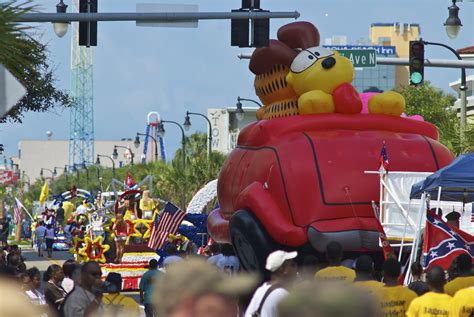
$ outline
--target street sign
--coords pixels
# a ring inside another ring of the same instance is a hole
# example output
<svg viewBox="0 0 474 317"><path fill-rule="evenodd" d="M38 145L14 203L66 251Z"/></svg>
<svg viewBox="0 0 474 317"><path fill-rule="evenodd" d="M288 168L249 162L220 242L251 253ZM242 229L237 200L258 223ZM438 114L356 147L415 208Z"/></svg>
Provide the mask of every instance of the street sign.
<svg viewBox="0 0 474 317"><path fill-rule="evenodd" d="M12 108L26 93L26 89L4 66L0 64L0 118L3 118Z"/></svg>
<svg viewBox="0 0 474 317"><path fill-rule="evenodd" d="M336 50L343 56L349 59L353 63L354 67L358 68L369 67L376 67L376 49L343 49L341 50Z"/></svg>

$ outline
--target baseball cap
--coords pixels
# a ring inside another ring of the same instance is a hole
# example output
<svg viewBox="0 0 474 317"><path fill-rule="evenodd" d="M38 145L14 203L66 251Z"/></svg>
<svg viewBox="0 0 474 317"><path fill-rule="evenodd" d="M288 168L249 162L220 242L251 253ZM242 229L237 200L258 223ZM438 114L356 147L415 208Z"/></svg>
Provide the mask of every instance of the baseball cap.
<svg viewBox="0 0 474 317"><path fill-rule="evenodd" d="M160 274L157 280L155 295L153 301L164 316L188 298L197 297L207 294L217 294L231 297L249 293L251 292L258 282L256 276L248 274L244 275L227 275L216 267L201 259L195 258L175 263L167 269L166 273Z"/></svg>
<svg viewBox="0 0 474 317"><path fill-rule="evenodd" d="M274 272L280 268L283 263L287 260L293 259L297 257L298 254L297 251L289 252L284 251L280 250L279 250L272 252L267 258L265 268L270 271Z"/></svg>

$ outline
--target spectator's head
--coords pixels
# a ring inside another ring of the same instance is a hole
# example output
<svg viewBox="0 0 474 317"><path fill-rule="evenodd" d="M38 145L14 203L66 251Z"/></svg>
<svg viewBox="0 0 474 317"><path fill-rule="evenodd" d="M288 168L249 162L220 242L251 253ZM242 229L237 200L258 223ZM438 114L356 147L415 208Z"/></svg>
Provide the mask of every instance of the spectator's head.
<svg viewBox="0 0 474 317"><path fill-rule="evenodd" d="M471 275L472 263L472 259L470 255L464 254L460 254L456 259L456 266L459 274L463 276L470 275Z"/></svg>
<svg viewBox="0 0 474 317"><path fill-rule="evenodd" d="M373 278L374 263L372 258L367 255L363 255L358 258L357 259L355 265L356 279L359 280L372 280Z"/></svg>
<svg viewBox="0 0 474 317"><path fill-rule="evenodd" d="M418 261L413 263L412 262L411 269L411 273L414 278L420 279L423 272L423 270L421 265Z"/></svg>
<svg viewBox="0 0 474 317"><path fill-rule="evenodd" d="M393 258L389 258L384 262L383 267L383 271L384 281L387 283L397 283L399 277L401 273L401 266L397 259Z"/></svg>
<svg viewBox="0 0 474 317"><path fill-rule="evenodd" d="M457 228L459 228L459 220L461 215L457 212L453 211L449 213L446 216L447 223Z"/></svg>
<svg viewBox="0 0 474 317"><path fill-rule="evenodd" d="M18 245L17 244L14 244L10 245L10 252L19 253L20 253L20 250Z"/></svg>
<svg viewBox="0 0 474 317"><path fill-rule="evenodd" d="M43 280L46 281L52 281L54 284L59 285L62 281L64 278L64 274L61 266L60 266L56 264L51 264L47 269L43 276Z"/></svg>
<svg viewBox="0 0 474 317"><path fill-rule="evenodd" d="M158 266L158 261L155 259L151 259L149 262L149 269L154 270L156 270Z"/></svg>
<svg viewBox="0 0 474 317"><path fill-rule="evenodd" d="M71 259L69 259L64 262L62 267L65 277L67 277L71 279L73 278L73 274L76 269L78 265L78 264L75 260Z"/></svg>
<svg viewBox="0 0 474 317"><path fill-rule="evenodd" d="M228 276L215 267L200 259L191 259L186 261L178 262L168 268L166 274L158 276L156 287L153 293L153 301L158 310L159 316L228 317L233 317L237 315L237 307L235 303L236 296L250 292L256 281L252 276L236 276L232 277Z"/></svg>
<svg viewBox="0 0 474 317"><path fill-rule="evenodd" d="M232 245L230 244L222 244L221 247L221 251L222 255L227 256L235 256L235 253Z"/></svg>
<svg viewBox="0 0 474 317"><path fill-rule="evenodd" d="M296 277L297 273L297 265L294 259L298 256L296 251L291 252L281 251L283 250L278 250L269 254L266 260L265 268L272 273L272 279L276 279L283 283L292 281Z"/></svg>
<svg viewBox="0 0 474 317"><path fill-rule="evenodd" d="M26 273L29 277L30 278L33 289L39 289L41 286L41 274L38 268L34 267L32 267L26 271Z"/></svg>
<svg viewBox="0 0 474 317"><path fill-rule="evenodd" d="M81 287L82 287L90 291L94 289L95 288L100 288L102 284L101 279L102 274L100 266L97 262L91 261L90 261L83 264L81 270Z"/></svg>
<svg viewBox="0 0 474 317"><path fill-rule="evenodd" d="M444 291L444 286L446 283L445 273L443 269L441 267L437 266L433 266L428 272L426 277L426 281L431 291L443 293Z"/></svg>
<svg viewBox="0 0 474 317"><path fill-rule="evenodd" d="M31 290L32 288L32 282L29 275L27 273L23 273L20 275L21 289L25 291L27 290Z"/></svg>
<svg viewBox="0 0 474 317"><path fill-rule="evenodd" d="M49 223L46 228L49 229L53 228L52 227L51 223L50 225Z"/></svg>
<svg viewBox="0 0 474 317"><path fill-rule="evenodd" d="M120 273L112 272L111 272L107 275L106 280L106 281L113 285L113 288L111 288L117 291L108 291L111 293L119 293L122 287L122 277Z"/></svg>
<svg viewBox="0 0 474 317"><path fill-rule="evenodd" d="M341 262L343 257L343 249L341 244L335 241L334 241L327 243L326 250L326 257L330 265L340 265Z"/></svg>
<svg viewBox="0 0 474 317"><path fill-rule="evenodd" d="M215 243L212 243L210 247L210 251L212 255L216 255L220 253L221 253L221 245L219 243L213 242Z"/></svg>
<svg viewBox="0 0 474 317"><path fill-rule="evenodd" d="M7 255L7 264L12 267L16 267L20 265L22 261L21 262L21 258L17 253L11 252Z"/></svg>
<svg viewBox="0 0 474 317"><path fill-rule="evenodd" d="M59 208L62 208L63 207L63 203L61 201L59 204Z"/></svg>
<svg viewBox="0 0 474 317"><path fill-rule="evenodd" d="M166 246L165 250L167 255L176 255L178 252L176 245L170 243Z"/></svg>

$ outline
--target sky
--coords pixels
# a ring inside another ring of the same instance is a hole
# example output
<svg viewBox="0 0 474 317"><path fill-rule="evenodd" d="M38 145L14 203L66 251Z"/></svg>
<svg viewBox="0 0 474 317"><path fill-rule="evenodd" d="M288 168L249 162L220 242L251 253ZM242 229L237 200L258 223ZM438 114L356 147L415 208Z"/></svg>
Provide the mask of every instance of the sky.
<svg viewBox="0 0 474 317"><path fill-rule="evenodd" d="M199 22L199 28L163 28L137 27L134 22L100 22L98 29L98 46L93 48L94 70L94 106L95 140L133 138L138 131L144 132L146 127L146 114L151 111L160 112L162 119L183 122L186 110L207 114L207 108L235 107L237 96L258 99L253 89L254 76L248 69L248 61L236 58L239 53L249 53L253 50L230 46L230 20L205 20ZM333 35L346 35L349 43L369 36L370 23L381 22L419 23L421 27L421 36L428 41L444 43L456 49L474 45L474 2L458 3L463 26L457 39L452 40L447 37L443 24L447 17L451 0L261 0L261 7L273 12L284 11L298 11L301 15L298 21L311 21L319 29L322 43ZM23 139L47 139L46 130L53 131L53 139L69 139L69 110L57 108L45 113L25 113L23 123L6 123L0 125L0 143L5 144L5 156L17 155L19 141ZM70 86L70 29L65 37L59 39L54 33L51 23L36 24L35 38L48 45L50 63L54 68L58 88L67 90ZM459 79L460 69L425 68L425 78L447 92L453 92L448 84ZM99 12L136 12L136 3L177 3L177 1L131 0L99 0ZM227 12L240 7L241 0L196 0L179 2L185 4L198 4L200 12ZM181 136L177 127L170 126L166 128L165 142L168 155L172 155L180 145ZM453 54L444 48L427 47L424 55L428 58L454 59ZM42 12L54 12L58 0L35 0ZM203 118L192 117L191 133L196 131L207 132L207 124ZM278 27L295 20L291 19L277 19L271 21L270 37L275 38ZM72 0L64 0L69 6Z"/></svg>

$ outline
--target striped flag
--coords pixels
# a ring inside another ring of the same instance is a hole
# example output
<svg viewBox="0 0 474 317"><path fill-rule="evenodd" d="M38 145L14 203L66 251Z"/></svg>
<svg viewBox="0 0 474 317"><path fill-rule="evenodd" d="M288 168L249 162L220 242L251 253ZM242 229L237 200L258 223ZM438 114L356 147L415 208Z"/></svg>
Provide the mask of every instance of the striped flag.
<svg viewBox="0 0 474 317"><path fill-rule="evenodd" d="M387 151L385 142L384 140L383 144L379 158L380 165L384 167L383 168L384 170L388 170L389 163Z"/></svg>
<svg viewBox="0 0 474 317"><path fill-rule="evenodd" d="M14 223L16 224L21 223L21 209L24 208L25 208L21 202L16 198L15 197L14 210Z"/></svg>
<svg viewBox="0 0 474 317"><path fill-rule="evenodd" d="M155 222L153 225L149 241L147 246L155 250L162 248L167 239L169 234L175 234L179 226L185 217L186 213L177 207L173 203L168 202L159 218L155 216Z"/></svg>

